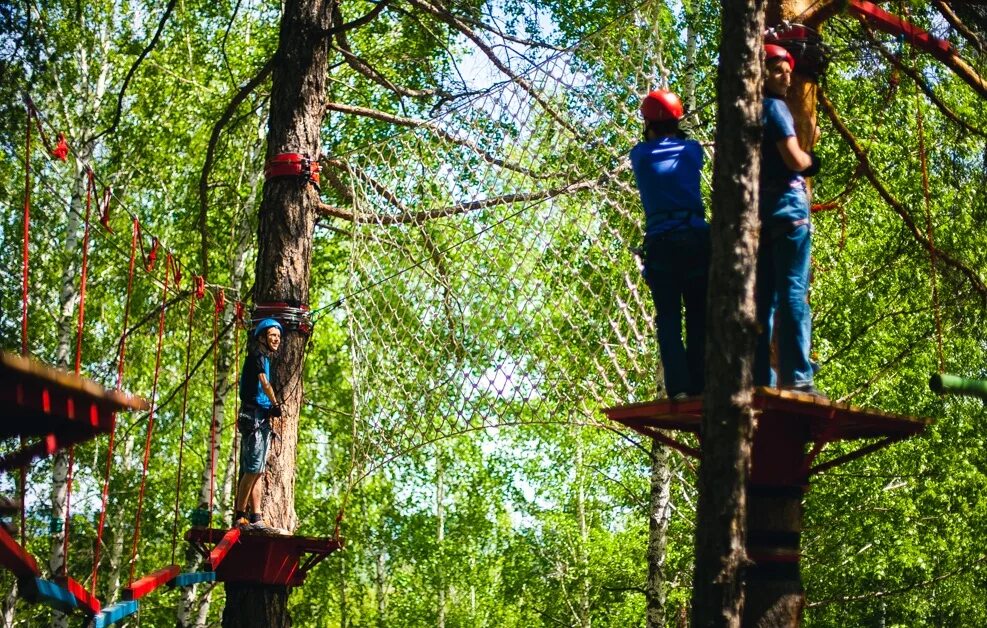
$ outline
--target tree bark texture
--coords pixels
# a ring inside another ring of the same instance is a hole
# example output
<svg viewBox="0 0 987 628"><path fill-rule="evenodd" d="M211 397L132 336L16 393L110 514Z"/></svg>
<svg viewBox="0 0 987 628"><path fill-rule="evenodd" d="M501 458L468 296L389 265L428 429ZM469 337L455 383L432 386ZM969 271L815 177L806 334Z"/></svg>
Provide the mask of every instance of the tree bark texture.
<svg viewBox="0 0 987 628"><path fill-rule="evenodd" d="M651 465L649 519L649 533L647 551L648 573L646 588L646 628L661 628L665 627L667 585L664 570L666 554L668 528L671 514L671 471L668 460L668 448L658 441L654 439L651 450Z"/></svg>
<svg viewBox="0 0 987 628"><path fill-rule="evenodd" d="M279 45L272 74L272 90L267 142L267 159L282 153L304 153L317 160L320 150L320 133L325 105L327 66L332 0L287 0L284 4L279 36ZM313 230L319 198L316 189L297 178L280 177L265 181L259 213L258 250L255 274L254 303L282 302L308 304ZM262 509L268 525L292 531L298 527L294 501L297 419L302 399L302 371L307 339L300 331L285 328L280 352L272 361L272 370L284 416L274 422L281 439L275 442L268 460ZM223 627L278 627L291 625L286 611L288 588L228 585Z"/></svg>
<svg viewBox="0 0 987 628"><path fill-rule="evenodd" d="M718 92L718 117L713 184L712 254L709 284L705 397L702 427L702 460L700 464L693 599L693 625L699 627L740 626L743 606L743 572L745 564L745 487L749 473L753 415L751 406L753 349L757 332L754 296L754 283L758 242L758 182L760 169L762 33L765 25L763 0L726 1L721 2L723 31L719 49Z"/></svg>

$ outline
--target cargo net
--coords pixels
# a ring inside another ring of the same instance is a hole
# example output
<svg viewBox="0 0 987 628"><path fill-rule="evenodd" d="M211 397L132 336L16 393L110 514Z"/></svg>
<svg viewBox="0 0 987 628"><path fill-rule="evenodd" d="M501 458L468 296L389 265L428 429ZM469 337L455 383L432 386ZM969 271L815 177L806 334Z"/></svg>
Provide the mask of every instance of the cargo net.
<svg viewBox="0 0 987 628"><path fill-rule="evenodd" d="M370 146L328 159L328 176L343 190L353 214L350 297L344 300L353 360L355 464L363 473L422 445L457 434L495 427L561 422L581 425L603 423L602 406L655 398L660 375L650 296L631 248L640 246L643 215L627 153L641 135L640 96L662 81L661 45L654 30L662 5L646 5L568 50L554 51L541 60L502 57L500 62L514 70L465 104L426 121L395 120L393 133Z"/></svg>

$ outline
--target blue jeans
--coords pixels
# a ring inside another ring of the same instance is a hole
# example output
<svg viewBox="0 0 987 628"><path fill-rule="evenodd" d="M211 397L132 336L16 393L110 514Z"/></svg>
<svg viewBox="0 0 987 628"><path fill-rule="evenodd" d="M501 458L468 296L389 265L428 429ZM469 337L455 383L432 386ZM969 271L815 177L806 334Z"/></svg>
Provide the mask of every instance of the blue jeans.
<svg viewBox="0 0 987 628"><path fill-rule="evenodd" d="M705 320L707 280L710 252L708 226L700 229L690 228L656 236L645 238L645 275L656 311L657 336L664 374L665 392L670 398L680 393L701 394L704 388ZM685 308L685 322L686 342L682 339L682 306L684 302Z"/></svg>
<svg viewBox="0 0 987 628"><path fill-rule="evenodd" d="M809 283L811 232L809 223L793 227L791 219L771 221L770 216L763 225L757 263L756 292L757 319L761 329L756 345L754 367L754 384L758 386L778 386L786 388L813 384L813 370L810 358L811 336L811 313L807 299ZM762 200L773 205L774 211L766 214L802 215L808 220L809 211L807 198L804 189L794 187ZM776 381L769 362L772 333L777 322L778 370Z"/></svg>

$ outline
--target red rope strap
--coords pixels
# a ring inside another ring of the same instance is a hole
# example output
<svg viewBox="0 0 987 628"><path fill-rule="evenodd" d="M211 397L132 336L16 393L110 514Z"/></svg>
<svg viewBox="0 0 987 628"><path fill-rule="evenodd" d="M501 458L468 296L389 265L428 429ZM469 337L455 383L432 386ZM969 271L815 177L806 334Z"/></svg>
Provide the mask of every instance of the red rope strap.
<svg viewBox="0 0 987 628"><path fill-rule="evenodd" d="M172 552L171 563L175 564L177 548L177 536L181 489L182 485L183 456L186 433L190 364L192 343L194 314L198 300L204 295L199 291L200 280L204 284L203 278L199 276L194 276L193 281L196 287L190 302L188 321L186 356L181 416L182 415L180 445L177 472L177 485L175 495L174 518L172 540Z"/></svg>
<svg viewBox="0 0 987 628"><path fill-rule="evenodd" d="M105 524L110 481L115 441L116 422L114 417L113 425L109 437L107 452L107 460L101 497L101 509L94 552L93 567L91 582L91 592L95 594L97 587L98 568ZM132 238L124 316L118 359L118 371L117 390L121 389L124 375L124 365L126 348L127 328L132 300L134 269L136 265L137 242L139 233L139 223L135 217L132 222Z"/></svg>
<svg viewBox="0 0 987 628"><path fill-rule="evenodd" d="M273 156L267 163L264 172L266 180L277 177L296 177L305 182L311 184L318 189L320 180L320 166L317 160L313 160L307 154L293 153L284 153Z"/></svg>
<svg viewBox="0 0 987 628"><path fill-rule="evenodd" d="M150 458L150 451L153 433L157 401L156 396L159 379L167 303L167 294L169 286L169 270L172 265L172 257L170 253L166 253L166 262L164 268L164 276L161 307L159 315L158 336L149 415L146 435L142 470L134 528L130 569L129 582L133 585L136 563L137 547L140 533L141 517ZM153 253L157 246L157 239L155 238Z"/></svg>

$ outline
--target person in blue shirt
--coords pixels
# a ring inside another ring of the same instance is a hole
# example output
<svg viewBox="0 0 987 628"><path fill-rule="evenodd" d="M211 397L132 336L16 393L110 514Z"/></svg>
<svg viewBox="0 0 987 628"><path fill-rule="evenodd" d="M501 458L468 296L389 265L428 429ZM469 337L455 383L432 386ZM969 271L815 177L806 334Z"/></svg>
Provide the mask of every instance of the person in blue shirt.
<svg viewBox="0 0 987 628"><path fill-rule="evenodd" d="M814 154L803 150L798 143L792 115L784 99L790 86L795 62L791 54L782 46L767 44L765 48L766 63L759 208L761 227L756 279L757 318L761 331L757 340L754 364L754 385L773 386L823 396L814 386L814 370L810 357L811 335L811 315L808 298L811 240L810 209L804 177L818 173L819 163ZM777 334L778 369L776 376L771 367L771 341L773 332Z"/></svg>
<svg viewBox="0 0 987 628"><path fill-rule="evenodd" d="M260 480L266 468L266 461L272 433L270 417L281 417L281 408L274 391L271 376L271 357L278 351L281 341L282 326L276 320L268 318L260 321L253 331L254 342L250 344L241 372L239 387L241 405L237 426L242 435L240 454L241 476L238 484L235 506L234 526L245 529L266 530L261 510L263 486Z"/></svg>
<svg viewBox="0 0 987 628"><path fill-rule="evenodd" d="M640 110L644 121L644 139L631 150L630 158L645 215L644 273L656 311L656 329L667 397L675 399L702 394L704 387L705 321L707 282L710 250L708 225L700 192L700 174L704 160L701 144L684 138L678 128L684 112L680 99L672 92L660 90L651 92L643 99ZM685 344L682 335L682 304L685 308Z"/></svg>

